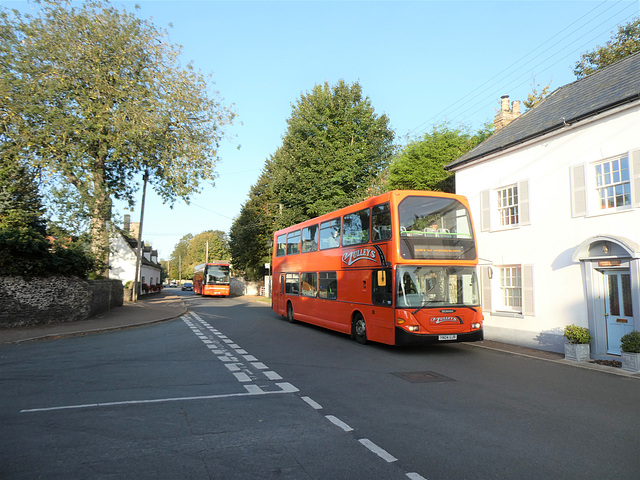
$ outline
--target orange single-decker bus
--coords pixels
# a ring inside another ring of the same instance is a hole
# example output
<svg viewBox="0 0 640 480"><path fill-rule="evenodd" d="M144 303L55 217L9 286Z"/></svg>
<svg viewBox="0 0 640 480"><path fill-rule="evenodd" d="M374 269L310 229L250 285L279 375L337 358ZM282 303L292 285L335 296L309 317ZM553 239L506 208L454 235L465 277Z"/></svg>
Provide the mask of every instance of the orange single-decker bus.
<svg viewBox="0 0 640 480"><path fill-rule="evenodd" d="M199 294L205 296L228 296L230 291L230 265L228 261L220 261L202 264L194 266L193 285L194 294Z"/></svg>
<svg viewBox="0 0 640 480"><path fill-rule="evenodd" d="M461 196L437 192L417 191L392 191L278 231L274 233L272 307L275 312L286 317L291 322L298 321L310 323L348 334L360 343L371 341L394 345L415 343L469 342L483 340L483 322L476 269L478 258L473 227L467 200Z"/></svg>

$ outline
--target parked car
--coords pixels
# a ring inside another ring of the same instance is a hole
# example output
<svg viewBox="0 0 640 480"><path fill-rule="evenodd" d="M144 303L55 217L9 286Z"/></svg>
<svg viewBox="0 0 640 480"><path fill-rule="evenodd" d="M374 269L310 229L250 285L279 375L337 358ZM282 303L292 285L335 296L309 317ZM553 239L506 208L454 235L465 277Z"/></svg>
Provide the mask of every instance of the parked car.
<svg viewBox="0 0 640 480"><path fill-rule="evenodd" d="M176 286L177 288L177 284L176 281L172 281L169 283L169 287L175 288Z"/></svg>
<svg viewBox="0 0 640 480"><path fill-rule="evenodd" d="M188 282L184 282L186 283L182 284L181 290L183 291L190 290L192 291L193 290L193 286L192 283Z"/></svg>

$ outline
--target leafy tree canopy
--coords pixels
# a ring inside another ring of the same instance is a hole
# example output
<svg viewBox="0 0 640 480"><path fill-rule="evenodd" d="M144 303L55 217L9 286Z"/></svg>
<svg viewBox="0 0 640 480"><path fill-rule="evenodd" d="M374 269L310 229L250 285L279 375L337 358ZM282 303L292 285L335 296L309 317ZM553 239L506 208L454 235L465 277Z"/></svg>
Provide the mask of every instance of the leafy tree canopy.
<svg viewBox="0 0 640 480"><path fill-rule="evenodd" d="M455 193L454 175L445 170L444 166L453 161L480 143L491 135L492 131L490 126L486 125L474 135L462 128L452 128L446 123L432 127L432 131L425 134L423 138L409 143L392 163L389 169L388 185L390 189L443 191L444 192Z"/></svg>
<svg viewBox="0 0 640 480"><path fill-rule="evenodd" d="M357 83L350 85L342 80L332 87L328 83L317 85L309 92L302 95L292 109L282 147L274 154L271 182L274 198L283 205L283 212L277 221L280 227L305 220L351 204L368 196L369 188L380 173L388 164L394 151L393 142L394 134L385 115L377 115L369 99L363 95L361 86Z"/></svg>
<svg viewBox="0 0 640 480"><path fill-rule="evenodd" d="M269 262L269 251L268 244L276 227L276 222L280 215L281 206L274 197L270 182L271 174L272 158L266 164L256 184L251 187L248 200L243 206L239 215L234 221L230 231L230 250L233 260L234 269L253 281L261 278L264 273L264 264Z"/></svg>
<svg viewBox="0 0 640 480"><path fill-rule="evenodd" d="M346 206L372 195L379 186L379 178L388 165L394 151L393 140L394 134L385 115L377 115L358 83L348 84L342 80L332 87L328 83L316 85L311 91L301 95L292 110L282 145L266 162L262 174L251 190L247 201L233 224L230 233L234 267L251 279L258 279L265 273L264 264L269 261L269 242L275 230Z"/></svg>
<svg viewBox="0 0 640 480"><path fill-rule="evenodd" d="M0 229L6 229L28 227L43 235L46 233L45 224L43 217L44 209L40 196L35 172L12 157L8 155L0 157Z"/></svg>
<svg viewBox="0 0 640 480"><path fill-rule="evenodd" d="M629 55L640 51L640 16L634 20L623 26L619 26L616 34L602 47L598 46L593 51L582 54L579 61L575 63L574 73L578 79L582 78L596 71L614 63Z"/></svg>
<svg viewBox="0 0 640 480"><path fill-rule="evenodd" d="M229 260L230 258L228 238L224 232L217 230L209 230L196 235L186 234L176 245L169 261L169 268L167 274L169 278L178 279L192 279L194 271L194 267L199 264L216 260Z"/></svg>
<svg viewBox="0 0 640 480"><path fill-rule="evenodd" d="M10 155L40 169L49 185L60 191L73 191L90 216L93 247L105 249L108 239L106 223L111 217L112 199L121 199L133 204L140 174L148 170L152 187L167 202L172 203L178 198L188 200L204 180L213 183L218 145L224 136L223 130L233 119L233 113L221 105L218 93L210 91L207 79L191 65L180 65L180 48L169 43L166 32L124 10L118 10L105 1L89 0L76 7L63 0L41 0L34 15L22 15L16 11L0 10L0 98L4 99L0 112L0 156Z"/></svg>

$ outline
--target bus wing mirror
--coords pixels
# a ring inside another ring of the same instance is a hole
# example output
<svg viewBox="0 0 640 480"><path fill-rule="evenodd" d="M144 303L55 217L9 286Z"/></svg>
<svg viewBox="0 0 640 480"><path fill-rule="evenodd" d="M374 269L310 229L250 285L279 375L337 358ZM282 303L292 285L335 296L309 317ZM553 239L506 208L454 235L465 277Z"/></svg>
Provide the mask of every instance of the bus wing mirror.
<svg viewBox="0 0 640 480"><path fill-rule="evenodd" d="M386 272L383 270L377 272L378 278L378 286L384 287L385 285L386 287Z"/></svg>

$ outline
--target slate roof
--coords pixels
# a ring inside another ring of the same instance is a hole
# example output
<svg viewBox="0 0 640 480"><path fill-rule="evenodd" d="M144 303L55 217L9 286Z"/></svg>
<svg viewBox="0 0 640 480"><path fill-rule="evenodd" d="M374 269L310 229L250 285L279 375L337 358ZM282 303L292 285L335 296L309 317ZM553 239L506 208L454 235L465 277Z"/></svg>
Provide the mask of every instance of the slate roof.
<svg viewBox="0 0 640 480"><path fill-rule="evenodd" d="M554 131L630 102L638 101L640 97L640 51L612 65L574 82L561 87L554 91L537 105L504 127L473 149L446 166L446 170L453 170L475 160Z"/></svg>

